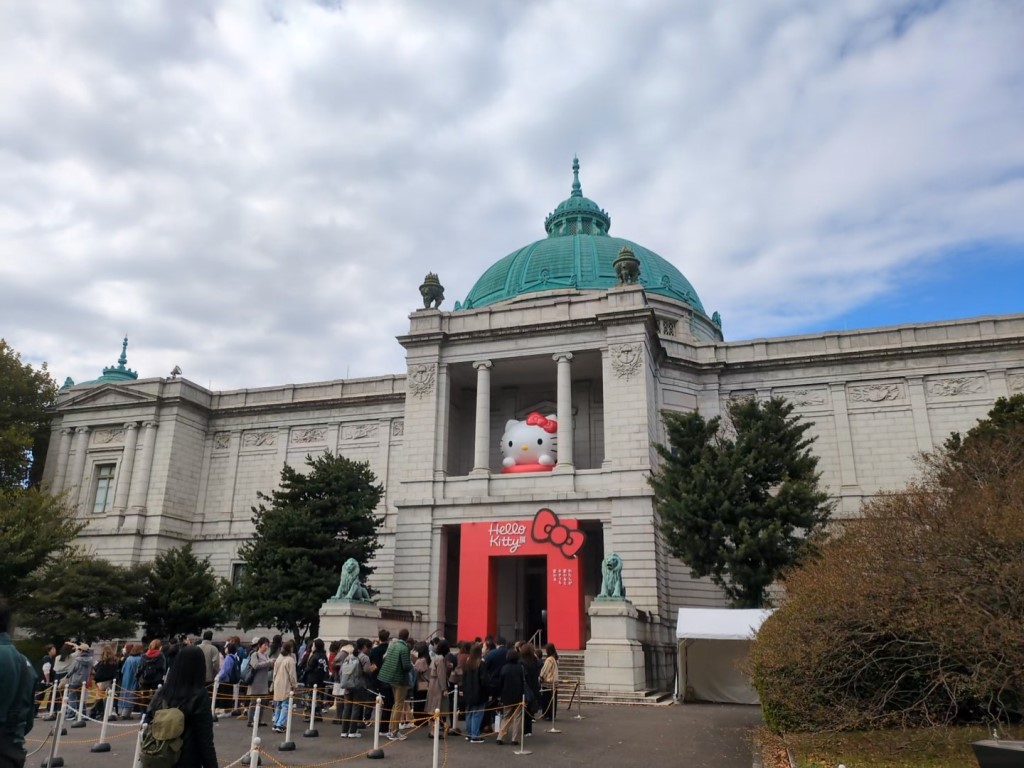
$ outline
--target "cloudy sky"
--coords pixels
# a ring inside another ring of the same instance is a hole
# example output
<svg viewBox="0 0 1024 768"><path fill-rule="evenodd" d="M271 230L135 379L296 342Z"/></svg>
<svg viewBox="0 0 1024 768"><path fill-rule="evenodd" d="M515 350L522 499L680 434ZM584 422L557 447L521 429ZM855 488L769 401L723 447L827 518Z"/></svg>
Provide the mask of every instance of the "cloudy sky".
<svg viewBox="0 0 1024 768"><path fill-rule="evenodd" d="M5 3L0 12L0 332L30 362L48 361L55 378L92 379L119 355L121 335L130 335L129 364L144 376L165 375L176 364L201 385L228 388L404 372L403 350L393 338L406 331L424 273L439 271L451 310L491 262L543 235L542 220L570 191L572 154L581 157L583 191L612 215L612 233L641 243L675 263L693 283L708 311L720 310L727 339L1024 311L1024 3L857 0L688 1L390 2L383 0L49 2Z"/></svg>

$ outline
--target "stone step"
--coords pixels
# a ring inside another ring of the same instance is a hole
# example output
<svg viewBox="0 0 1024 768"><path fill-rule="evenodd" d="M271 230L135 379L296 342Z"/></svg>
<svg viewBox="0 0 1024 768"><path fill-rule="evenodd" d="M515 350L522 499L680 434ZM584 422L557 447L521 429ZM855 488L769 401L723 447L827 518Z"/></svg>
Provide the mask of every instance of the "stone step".
<svg viewBox="0 0 1024 768"><path fill-rule="evenodd" d="M583 706L595 704L610 705L661 706L669 706L674 704L673 695L668 692L651 690L631 692L592 691L581 687ZM559 695L559 704L563 707L568 706L572 691L570 690ZM574 712L578 702L573 702L573 710Z"/></svg>

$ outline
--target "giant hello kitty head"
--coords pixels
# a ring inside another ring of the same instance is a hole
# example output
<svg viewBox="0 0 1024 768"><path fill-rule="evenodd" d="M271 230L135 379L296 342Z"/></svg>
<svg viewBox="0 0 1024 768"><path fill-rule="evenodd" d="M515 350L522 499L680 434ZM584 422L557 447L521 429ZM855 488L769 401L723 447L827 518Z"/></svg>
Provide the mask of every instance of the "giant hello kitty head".
<svg viewBox="0 0 1024 768"><path fill-rule="evenodd" d="M543 471L550 471L556 463L557 451L557 422L554 415L546 417L534 412L529 414L525 421L511 420L507 421L500 448L503 456L503 473Z"/></svg>

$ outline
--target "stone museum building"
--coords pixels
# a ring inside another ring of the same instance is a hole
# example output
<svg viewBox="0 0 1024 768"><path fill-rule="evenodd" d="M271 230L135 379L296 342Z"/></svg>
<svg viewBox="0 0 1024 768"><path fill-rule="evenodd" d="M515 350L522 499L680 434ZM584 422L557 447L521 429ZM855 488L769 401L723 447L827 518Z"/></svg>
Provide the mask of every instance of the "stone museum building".
<svg viewBox="0 0 1024 768"><path fill-rule="evenodd" d="M418 638L437 632L451 639L496 633L523 639L539 630L563 651L589 649L587 687L626 690L670 687L676 650L675 617L680 607L725 605L720 589L696 578L666 550L647 477L658 460L654 444L664 440L661 411L694 411L715 417L731 399L784 397L812 424L823 483L837 501L836 515L851 516L873 494L902 486L916 471L915 457L984 416L996 398L1024 391L1024 314L727 342L718 313L710 313L679 268L686 254L659 255L633 241L612 235L610 215L582 194L575 162L571 194L545 218L543 236L487 266L465 299L450 309L416 308L398 342L406 350L406 370L385 376L213 392L183 377L142 377L128 368L126 354L94 381L65 386L59 396L45 478L54 491L67 491L88 523L80 542L100 557L120 563L140 562L188 541L227 578L238 575L238 547L249 537L256 492L275 489L284 463L301 468L307 455L327 450L369 463L386 490L379 509L384 518L371 584L388 627L408 626ZM601 561L613 552L621 557L631 627L621 638L599 636L594 600L601 590ZM518 461L519 437L509 438L510 422L526 422L557 450L528 465ZM430 279L424 283L424 304L430 304Z"/></svg>

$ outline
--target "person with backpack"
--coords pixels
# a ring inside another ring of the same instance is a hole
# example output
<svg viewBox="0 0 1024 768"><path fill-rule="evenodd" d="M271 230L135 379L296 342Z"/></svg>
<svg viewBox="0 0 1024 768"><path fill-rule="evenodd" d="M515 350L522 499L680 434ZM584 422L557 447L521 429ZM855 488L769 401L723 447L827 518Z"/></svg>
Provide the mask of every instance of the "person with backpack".
<svg viewBox="0 0 1024 768"><path fill-rule="evenodd" d="M367 687L367 683L376 670L369 657L368 653L373 645L368 638L358 638L355 646L344 658L339 667L339 682L343 691L344 701L340 716L342 724L341 738L358 738L362 736L358 729L363 717L363 707L373 698Z"/></svg>
<svg viewBox="0 0 1024 768"><path fill-rule="evenodd" d="M378 674L378 680L388 684L391 688L393 695L389 725L387 736L389 740L405 740L405 736L400 733L400 727L404 711L405 700L408 689L409 672L412 668L410 649L407 643L409 635L408 629L402 629L397 640L391 642L388 647Z"/></svg>
<svg viewBox="0 0 1024 768"><path fill-rule="evenodd" d="M215 747L210 697L206 689L207 656L200 647L190 646L181 649L163 685L154 697L144 717L144 727L140 757L142 768L219 768Z"/></svg>
<svg viewBox="0 0 1024 768"><path fill-rule="evenodd" d="M140 643L128 642L125 647L125 658L121 666L120 678L121 682L121 688L118 699L118 714L121 719L130 719L134 710L137 698L137 692L139 688L139 674L141 670L142 652L142 647Z"/></svg>
<svg viewBox="0 0 1024 768"><path fill-rule="evenodd" d="M162 652L162 643L160 639L154 639L149 643L149 648L142 657L140 665L138 681L138 696L135 703L145 706L149 705L157 688L161 685L167 672L166 660Z"/></svg>
<svg viewBox="0 0 1024 768"><path fill-rule="evenodd" d="M219 682L218 691L218 714L223 714L233 708L233 686L239 683L241 663L236 654L237 648L233 642L228 642L225 648L224 658L216 678Z"/></svg>

